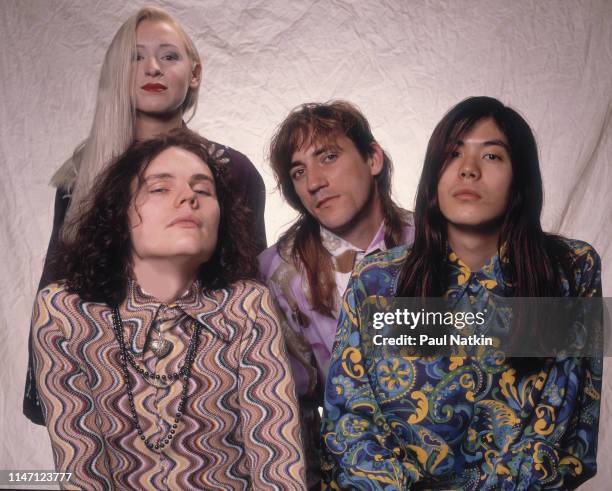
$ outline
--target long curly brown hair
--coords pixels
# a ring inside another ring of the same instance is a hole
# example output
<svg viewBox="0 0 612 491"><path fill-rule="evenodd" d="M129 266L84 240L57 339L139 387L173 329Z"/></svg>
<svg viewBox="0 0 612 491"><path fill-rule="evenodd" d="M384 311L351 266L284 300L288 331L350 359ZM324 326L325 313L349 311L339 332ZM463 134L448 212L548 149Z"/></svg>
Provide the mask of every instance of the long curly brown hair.
<svg viewBox="0 0 612 491"><path fill-rule="evenodd" d="M257 279L258 271L251 212L237 200L228 184L229 169L209 154L207 140L183 127L161 137L133 144L95 181L90 199L84 205L83 213L79 213L75 222L76 232L74 241L62 243L56 256L51 259L55 278L65 281L69 291L77 293L83 300L101 302L116 306L125 299L128 280L132 276L131 261L132 246L128 222L128 212L135 194L132 183L142 184L144 172L152 160L169 147L179 147L196 155L208 165L214 177L217 197L220 208L220 219L217 246L211 258L200 266L197 276L204 288L220 288L241 279Z"/></svg>

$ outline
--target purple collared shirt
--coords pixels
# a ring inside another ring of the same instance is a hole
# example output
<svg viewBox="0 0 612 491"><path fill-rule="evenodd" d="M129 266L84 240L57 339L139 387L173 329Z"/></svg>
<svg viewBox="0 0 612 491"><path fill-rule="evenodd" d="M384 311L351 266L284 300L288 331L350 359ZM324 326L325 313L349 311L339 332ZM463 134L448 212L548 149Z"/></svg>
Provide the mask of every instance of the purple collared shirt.
<svg viewBox="0 0 612 491"><path fill-rule="evenodd" d="M332 317L313 310L309 300L309 291L306 275L296 269L290 258L290 249L279 252L277 243L263 251L259 257L261 274L277 303L280 310L281 322L285 323L285 329L290 328L286 337L292 353L299 352L302 359L306 360L312 365L308 368L291 356L298 397L314 392L317 383L316 376L322 381L326 380L333 345L335 337L340 303L352 272L334 272L337 288L337 304ZM383 222L367 248L363 250L349 243L321 226L321 236L323 245L335 259L347 251L354 250L356 255L355 266L367 255L380 250L386 250L384 238L384 224ZM403 244L412 244L414 237L414 227L411 213L407 212L408 224L404 230Z"/></svg>

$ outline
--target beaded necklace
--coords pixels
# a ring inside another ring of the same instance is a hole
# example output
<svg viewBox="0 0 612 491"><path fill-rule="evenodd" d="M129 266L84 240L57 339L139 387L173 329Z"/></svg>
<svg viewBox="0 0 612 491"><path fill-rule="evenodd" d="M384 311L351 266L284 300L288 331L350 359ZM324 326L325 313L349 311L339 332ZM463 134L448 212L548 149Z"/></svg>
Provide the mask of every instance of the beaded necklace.
<svg viewBox="0 0 612 491"><path fill-rule="evenodd" d="M191 375L191 370L199 342L199 336L203 325L194 320L195 326L182 367L176 372L166 375L155 374L146 370L137 363L132 354L126 347L123 335L123 323L118 308L113 308L113 328L121 351L120 361L129 402L132 420L140 438L150 450L154 451L162 449L169 444L175 433L183 414L188 397L188 388ZM183 380L183 386L181 398L178 407L178 411L175 415L174 422L165 436L159 438L157 442L153 443L146 437L140 425L134 402L133 394L127 365L128 361L137 372L146 379L154 379L166 381L167 379L175 380L182 376Z"/></svg>

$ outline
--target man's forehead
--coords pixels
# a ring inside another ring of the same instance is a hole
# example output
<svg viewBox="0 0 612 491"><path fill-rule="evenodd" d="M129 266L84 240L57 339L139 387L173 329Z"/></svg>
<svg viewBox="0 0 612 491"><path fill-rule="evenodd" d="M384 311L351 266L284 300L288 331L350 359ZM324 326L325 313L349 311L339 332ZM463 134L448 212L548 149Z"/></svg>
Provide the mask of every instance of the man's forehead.
<svg viewBox="0 0 612 491"><path fill-rule="evenodd" d="M330 132L323 134L318 134L312 131L303 134L296 138L295 143L294 150L292 154L292 161L299 155L311 155L316 153L323 148L341 148L341 145L338 140L344 135L339 132Z"/></svg>

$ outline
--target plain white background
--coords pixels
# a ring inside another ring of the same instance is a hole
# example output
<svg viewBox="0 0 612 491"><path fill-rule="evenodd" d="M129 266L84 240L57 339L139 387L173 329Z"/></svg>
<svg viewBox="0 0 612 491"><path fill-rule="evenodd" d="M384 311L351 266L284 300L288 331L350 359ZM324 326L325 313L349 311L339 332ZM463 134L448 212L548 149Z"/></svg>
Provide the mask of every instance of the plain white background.
<svg viewBox="0 0 612 491"><path fill-rule="evenodd" d="M179 0L154 3L173 13L196 42L205 63L198 114L189 125L211 139L233 147L249 156L265 179L268 191L266 217L269 244L274 241L295 215L277 194L266 159L267 145L276 126L293 106L305 102L342 98L357 104L366 114L381 145L390 153L395 163L394 194L403 206L411 209L427 141L435 124L452 105L471 95L491 95L518 109L532 125L539 143L546 197L543 221L546 229L591 242L602 256L604 293L612 297L611 203L612 107L612 2L604 0L487 1L365 1L207 0L202 2ZM89 131L102 58L115 31L143 2L104 1L0 1L0 169L0 270L4 277L0 293L0 373L2 393L0 404L0 468L51 469L53 465L46 429L30 424L21 413L30 313L51 229L54 190L47 184L52 174ZM606 461L612 450L612 436L605 427L612 417L610 396L612 365L607 359L600 430L599 475L582 489L609 489L612 472Z"/></svg>

